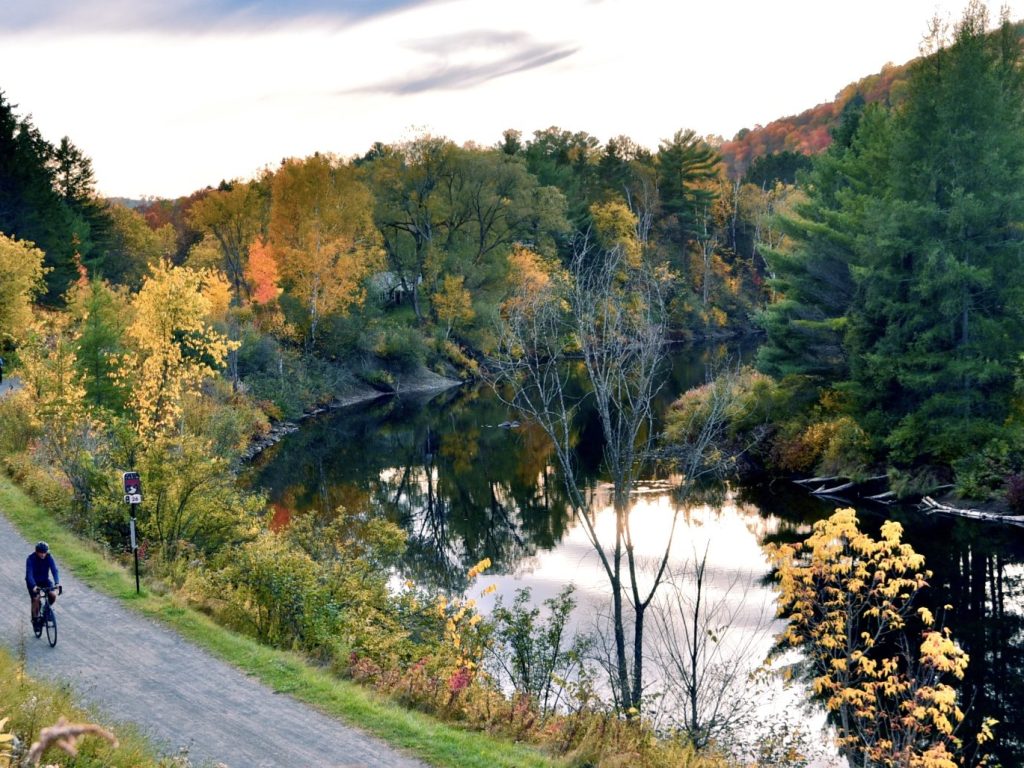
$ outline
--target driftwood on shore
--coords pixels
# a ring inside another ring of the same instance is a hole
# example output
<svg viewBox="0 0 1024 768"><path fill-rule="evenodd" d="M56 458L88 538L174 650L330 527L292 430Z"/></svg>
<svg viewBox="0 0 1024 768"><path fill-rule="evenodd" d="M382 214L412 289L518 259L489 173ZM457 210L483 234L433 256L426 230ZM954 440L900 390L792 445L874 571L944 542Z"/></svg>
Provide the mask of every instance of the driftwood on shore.
<svg viewBox="0 0 1024 768"><path fill-rule="evenodd" d="M1008 515L982 510L960 508L947 505L936 501L929 496L925 496L919 505L921 509L927 512L944 514L973 519L996 522L1024 527L1024 515Z"/></svg>

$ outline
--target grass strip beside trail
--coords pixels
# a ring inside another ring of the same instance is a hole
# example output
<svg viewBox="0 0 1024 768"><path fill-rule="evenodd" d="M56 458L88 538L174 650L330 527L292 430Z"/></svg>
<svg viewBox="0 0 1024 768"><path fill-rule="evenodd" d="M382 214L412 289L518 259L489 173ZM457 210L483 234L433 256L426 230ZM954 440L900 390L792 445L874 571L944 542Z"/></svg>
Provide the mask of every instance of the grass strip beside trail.
<svg viewBox="0 0 1024 768"><path fill-rule="evenodd" d="M358 685L334 677L305 661L300 655L265 647L252 639L227 630L170 595L157 595L146 591L136 596L133 574L63 527L4 475L0 474L0 509L23 535L32 541L45 539L59 555L60 564L89 586L120 600L126 607L159 620L193 642L258 679L273 690L283 692L366 731L439 768L556 768L565 764L534 749L459 728L402 707Z"/></svg>
<svg viewBox="0 0 1024 768"><path fill-rule="evenodd" d="M73 723L93 723L98 719L95 714L75 704L69 691L66 687L26 676L22 662L5 649L0 648L0 688L4 693L0 706L0 732L22 739L22 749L27 750L32 743L39 739L41 728L56 725L61 717ZM105 723L101 726L113 732L119 744L116 748L101 737L95 735L87 736L77 745L77 764L113 768L166 768L175 763L157 757L157 752L134 724ZM52 747L43 754L43 764L50 765L54 761L66 762L68 755L57 747ZM6 765L4 751L14 746L10 741L4 742L0 737L0 765Z"/></svg>

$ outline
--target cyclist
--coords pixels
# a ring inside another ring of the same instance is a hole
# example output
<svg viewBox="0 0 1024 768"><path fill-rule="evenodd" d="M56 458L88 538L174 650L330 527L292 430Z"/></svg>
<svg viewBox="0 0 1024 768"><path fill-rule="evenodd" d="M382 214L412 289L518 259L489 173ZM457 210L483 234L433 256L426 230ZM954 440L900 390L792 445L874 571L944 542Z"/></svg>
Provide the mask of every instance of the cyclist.
<svg viewBox="0 0 1024 768"><path fill-rule="evenodd" d="M35 546L34 552L27 557L26 564L26 583L32 602L32 615L33 627L36 627L40 606L40 596L42 591L46 593L49 604L53 605L58 594L61 590L57 566L46 541L40 541ZM52 582L49 578L51 571L53 576Z"/></svg>

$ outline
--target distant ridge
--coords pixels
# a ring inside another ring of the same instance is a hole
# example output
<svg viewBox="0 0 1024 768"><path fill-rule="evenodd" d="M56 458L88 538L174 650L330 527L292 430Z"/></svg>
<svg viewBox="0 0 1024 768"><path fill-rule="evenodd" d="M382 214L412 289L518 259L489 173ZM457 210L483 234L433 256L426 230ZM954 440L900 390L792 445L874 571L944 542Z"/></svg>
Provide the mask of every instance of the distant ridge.
<svg viewBox="0 0 1024 768"><path fill-rule="evenodd" d="M834 100L806 110L797 115L780 118L764 126L742 129L733 139L722 144L720 150L729 175L733 178L741 177L754 159L761 156L787 151L811 155L823 151L831 142L831 129L836 126L845 106L859 94L866 103L881 102L890 104L898 99L901 88L906 81L911 62L898 66L887 63L881 71L848 85L839 92Z"/></svg>
<svg viewBox="0 0 1024 768"><path fill-rule="evenodd" d="M865 103L881 102L888 105L898 104L915 58L901 65L886 64L878 73L865 77L844 87L832 102L820 104L797 115L780 118L766 125L740 130L732 140L723 142L720 150L730 178L741 178L754 159L761 156L787 151L811 155L823 151L831 142L831 129L837 125L844 109L850 101L859 95ZM1015 22L1018 39L1024 39L1024 22Z"/></svg>
<svg viewBox="0 0 1024 768"><path fill-rule="evenodd" d="M137 199L121 197L108 197L104 199L110 204L122 206L126 208L133 209L142 207L152 202L152 200L146 199Z"/></svg>

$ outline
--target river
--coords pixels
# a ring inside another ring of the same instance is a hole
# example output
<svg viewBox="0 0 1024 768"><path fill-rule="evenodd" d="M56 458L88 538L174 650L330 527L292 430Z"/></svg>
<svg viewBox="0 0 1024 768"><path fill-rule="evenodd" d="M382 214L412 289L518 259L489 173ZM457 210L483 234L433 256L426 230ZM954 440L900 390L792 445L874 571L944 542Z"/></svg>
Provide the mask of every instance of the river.
<svg viewBox="0 0 1024 768"><path fill-rule="evenodd" d="M571 517L559 474L543 433L527 424L512 428L497 426L517 417L485 387L464 387L439 394L385 398L313 419L255 459L244 481L267 492L279 526L298 514L330 514L335 508L370 509L400 524L409 536L403 576L459 593L477 588L466 583L467 570L486 556L494 563L480 583L493 584L507 604L518 587L530 587L536 604L573 582L581 604L574 621L583 630L605 612L608 584L584 531ZM970 726L983 714L997 719L997 754L1004 767L1024 765L1024 726L1019 715L1024 694L1024 539L1018 529L974 521L936 517L897 507L864 507L857 510L867 528L877 528L889 515L904 524L907 542L924 555L933 575L927 600L939 613L972 658L963 688ZM707 552L709 576L705 585L709 598L733 608L730 641L753 659L766 653L777 625L771 621L772 592L763 579L769 570L761 548L767 542L800 538L839 505L812 497L792 483L736 488L721 499L676 499L671 476L646 482L631 511L638 552L653 560L664 551L674 518L679 521L671 545L671 562L682 580L693 558ZM600 430L585 412L580 419L578 461L589 486L597 532L608 536L612 519L600 471ZM666 368L661 405L704 380L708 370L729 355L728 349L675 349ZM749 359L751 348L739 348L732 358Z"/></svg>

